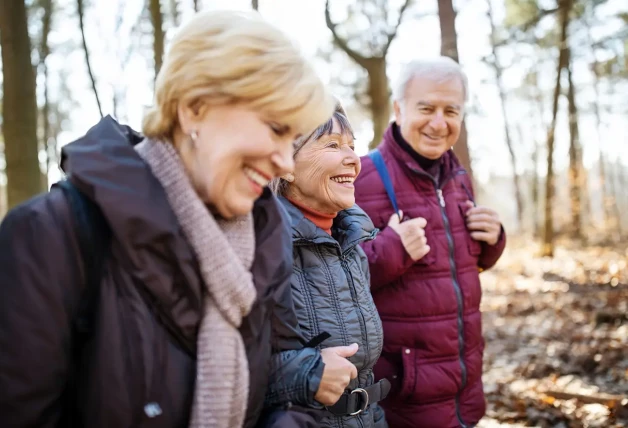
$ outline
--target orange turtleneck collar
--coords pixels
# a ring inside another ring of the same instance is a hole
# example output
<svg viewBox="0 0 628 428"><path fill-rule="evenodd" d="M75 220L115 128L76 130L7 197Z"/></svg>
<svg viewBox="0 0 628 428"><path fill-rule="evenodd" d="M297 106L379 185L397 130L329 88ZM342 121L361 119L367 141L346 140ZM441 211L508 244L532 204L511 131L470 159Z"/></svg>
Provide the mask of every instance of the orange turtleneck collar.
<svg viewBox="0 0 628 428"><path fill-rule="evenodd" d="M333 224L333 220L336 218L337 214L326 214L312 209L292 199L288 198L289 201L298 208L303 213L304 217L311 221L315 225L319 228L323 230L331 236L331 229Z"/></svg>

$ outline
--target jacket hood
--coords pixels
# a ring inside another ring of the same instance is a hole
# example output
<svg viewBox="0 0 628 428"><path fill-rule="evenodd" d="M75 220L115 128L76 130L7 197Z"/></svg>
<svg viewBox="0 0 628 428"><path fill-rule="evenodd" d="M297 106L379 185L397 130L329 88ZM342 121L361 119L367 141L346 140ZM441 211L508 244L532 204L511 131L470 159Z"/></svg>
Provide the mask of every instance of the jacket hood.
<svg viewBox="0 0 628 428"><path fill-rule="evenodd" d="M121 125L108 115L88 131L86 135L67 145L62 150L61 165L70 181L99 207L108 223L117 242L121 244L126 255L139 271L145 268L146 259L138 254L146 251L160 259L184 258L184 266L191 265L192 252L182 236L177 219L169 204L165 191L148 166L134 149L134 145L142 141L143 137L129 127Z"/></svg>
<svg viewBox="0 0 628 428"><path fill-rule="evenodd" d="M177 219L169 204L165 191L148 166L134 149L134 145L143 140L143 136L126 126L121 125L108 115L88 131L86 135L67 145L62 150L61 165L69 180L87 197L99 207L112 232L112 253L161 305L175 322L192 347L195 343L196 328L200 319L202 304L202 289L196 257L182 232Z"/></svg>
<svg viewBox="0 0 628 428"><path fill-rule="evenodd" d="M278 197L287 211L292 230L293 242L304 240L316 244L329 243L327 244L339 245L343 252L354 247L360 243L369 240L374 239L379 230L375 228L369 216L360 208L356 205L348 209L339 212L334 221L332 227L332 236L319 228L306 218L299 208L294 205L287 199L283 197Z"/></svg>

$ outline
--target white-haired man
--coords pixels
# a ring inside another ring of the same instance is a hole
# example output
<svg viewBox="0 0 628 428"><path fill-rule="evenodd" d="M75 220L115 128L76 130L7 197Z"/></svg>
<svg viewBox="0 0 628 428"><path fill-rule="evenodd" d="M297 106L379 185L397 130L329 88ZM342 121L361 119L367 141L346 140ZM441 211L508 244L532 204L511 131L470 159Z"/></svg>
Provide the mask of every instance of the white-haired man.
<svg viewBox="0 0 628 428"><path fill-rule="evenodd" d="M432 60L416 61L405 66L393 95L395 117L378 149L362 159L362 172L356 183L356 201L382 231L376 239L363 245L369 260L372 292L384 326L384 351L375 369L376 378L388 378L394 386L383 404L390 427L412 427L433 428L474 426L485 413L485 403L481 379L483 347L480 309L481 291L479 272L494 265L505 247L505 235L498 216L492 209L476 205L471 181L451 149L459 138L467 95L467 78L458 64L449 58L441 57Z"/></svg>

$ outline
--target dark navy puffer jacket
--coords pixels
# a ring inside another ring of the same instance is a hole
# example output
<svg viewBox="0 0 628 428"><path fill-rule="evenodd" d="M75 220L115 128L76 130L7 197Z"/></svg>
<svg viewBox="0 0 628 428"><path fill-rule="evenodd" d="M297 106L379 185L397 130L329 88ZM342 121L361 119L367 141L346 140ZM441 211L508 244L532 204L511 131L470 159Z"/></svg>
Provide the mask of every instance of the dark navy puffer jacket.
<svg viewBox="0 0 628 428"><path fill-rule="evenodd" d="M79 250L75 218L62 191L57 187L13 209L0 225L0 428L60 428L91 427L181 428L188 427L196 374L196 347L198 327L202 316L204 288L197 260L171 208L163 188L133 148L143 137L107 116L83 137L63 149L64 168L73 184L99 207L111 229L111 243L98 290L98 301L93 314L94 327L82 341L73 328L82 299L84 286L83 257ZM255 203L253 215L255 226L255 259L251 270L257 293L256 301L240 327L249 365L249 400L244 428L301 428L314 426L310 415L292 410L270 424L258 424L269 382L274 348L300 350L303 346L294 328L296 324L290 299L291 245L286 216L278 200L267 191ZM304 353L304 360L316 361L316 355ZM304 370L304 376L315 378L317 372Z"/></svg>
<svg viewBox="0 0 628 428"><path fill-rule="evenodd" d="M334 221L331 236L304 217L301 211L287 200L280 198L289 215L292 229L294 262L291 283L294 308L298 319L301 336L309 341L325 331L332 336L318 346L319 350L323 348L349 345L356 342L359 346L357 353L348 359L357 367L358 377L351 382L347 389L363 388L374 384L373 367L379 358L383 344L383 332L381 322L370 292L370 277L367 257L359 244L374 238L377 232L368 216L356 206L340 212ZM375 403L358 416L335 417L325 410L321 426L342 428L363 427L386 427L383 410ZM297 372L301 364L297 356L288 363ZM289 374L287 367L282 367L282 373ZM307 357L308 352L303 352L303 358ZM313 389L308 396L313 396Z"/></svg>

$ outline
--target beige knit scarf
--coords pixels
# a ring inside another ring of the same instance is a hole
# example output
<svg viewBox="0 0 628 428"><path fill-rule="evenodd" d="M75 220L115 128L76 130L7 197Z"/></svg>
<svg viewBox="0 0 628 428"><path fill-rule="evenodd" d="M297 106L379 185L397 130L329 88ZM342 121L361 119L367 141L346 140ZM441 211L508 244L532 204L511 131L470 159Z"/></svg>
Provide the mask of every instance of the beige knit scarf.
<svg viewBox="0 0 628 428"><path fill-rule="evenodd" d="M256 292L250 271L254 255L255 243L253 219L251 214L228 221L216 218L212 215L197 195L173 146L167 143L146 140L136 146L137 153L147 162L155 176L164 188L171 206L199 262L202 276L205 285L204 302L204 312L197 339L197 368L193 407L190 422L192 428L239 428L244 424L249 388L249 377L248 362L243 341L238 329L244 317L249 313L256 296Z"/></svg>

